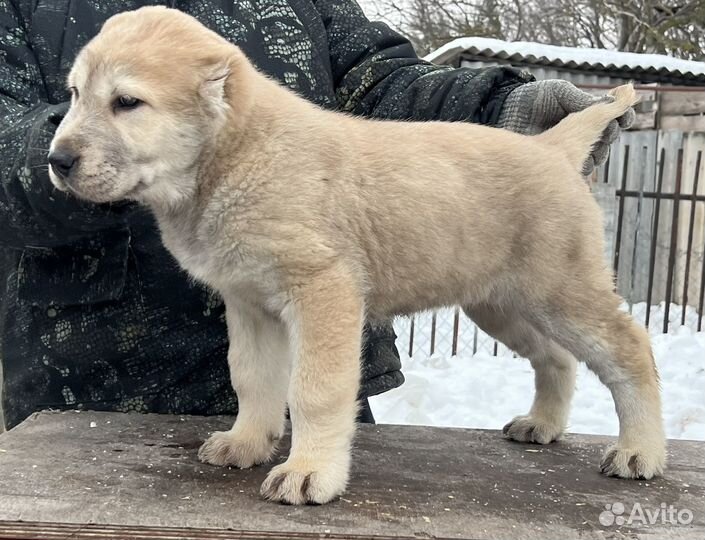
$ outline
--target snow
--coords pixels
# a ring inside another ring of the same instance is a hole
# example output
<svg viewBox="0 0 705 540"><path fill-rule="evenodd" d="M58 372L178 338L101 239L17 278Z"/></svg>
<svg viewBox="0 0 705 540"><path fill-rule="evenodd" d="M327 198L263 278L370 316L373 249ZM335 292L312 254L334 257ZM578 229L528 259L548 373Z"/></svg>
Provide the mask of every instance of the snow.
<svg viewBox="0 0 705 540"><path fill-rule="evenodd" d="M469 51L490 53L501 58L509 58L515 55L528 60L540 60L547 63L559 62L565 64L573 62L578 65L584 64L606 68L611 67L628 70L665 70L684 74L705 75L705 62L700 62L680 59L664 55L631 53L602 49L568 47L548 45L532 42L508 42L496 39L477 37L457 38L424 57L427 61L435 62L454 52Z"/></svg>
<svg viewBox="0 0 705 540"><path fill-rule="evenodd" d="M475 330L470 320L461 316L458 356L451 356L454 311L444 310L437 314L436 353L429 357L431 314L422 314L416 317L413 356L408 357L410 319L398 319L395 324L406 383L401 387L371 399L370 403L378 423L387 423L499 429L514 416L528 412L533 398L533 371L527 359L516 358L505 347L499 346L498 356L493 356L494 342L487 336L478 333L476 354L472 354ZM668 334L661 334L664 311L663 305L652 307L650 331L655 358L661 377L664 421L668 438L705 440L705 332L696 332L697 314L691 307L686 310L686 325L681 325L681 307L672 305L669 320L672 324ZM611 435L618 435L618 422L610 393L584 365L580 364L568 430L572 432ZM639 304L632 309L636 318L643 321L646 304Z"/></svg>

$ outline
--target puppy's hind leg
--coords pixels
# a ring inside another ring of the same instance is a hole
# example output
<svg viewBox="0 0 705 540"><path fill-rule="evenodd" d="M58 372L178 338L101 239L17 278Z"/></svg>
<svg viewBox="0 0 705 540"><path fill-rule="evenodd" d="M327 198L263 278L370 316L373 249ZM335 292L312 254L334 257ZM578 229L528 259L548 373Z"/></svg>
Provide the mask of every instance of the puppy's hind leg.
<svg viewBox="0 0 705 540"><path fill-rule="evenodd" d="M552 341L546 338L519 315L502 312L499 308L492 306L465 307L465 313L474 320L481 329L520 355L529 359L535 371L535 395L533 404L528 414L517 416L504 427L503 432L509 438L517 441L547 444L559 438L566 426L570 409L570 405L575 385L576 360L572 355Z"/></svg>
<svg viewBox="0 0 705 540"><path fill-rule="evenodd" d="M619 309L620 299L605 282L604 288L580 281L562 290L559 306L554 305L544 313L553 314L544 327L549 335L587 365L611 391L620 423L619 441L607 451L601 463L601 471L608 476L649 479L662 473L665 466L665 440L662 419L658 377L647 332L628 315Z"/></svg>

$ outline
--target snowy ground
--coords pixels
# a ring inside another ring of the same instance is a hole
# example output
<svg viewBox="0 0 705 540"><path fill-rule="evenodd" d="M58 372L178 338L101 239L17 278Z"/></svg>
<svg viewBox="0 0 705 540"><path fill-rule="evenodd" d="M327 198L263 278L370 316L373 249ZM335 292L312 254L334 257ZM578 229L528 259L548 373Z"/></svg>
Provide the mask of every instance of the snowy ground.
<svg viewBox="0 0 705 540"><path fill-rule="evenodd" d="M371 399L371 405L378 423L414 424L498 429L515 416L529 411L533 395L533 371L528 361L516 357L500 346L497 357L493 356L494 342L486 336L476 333L471 321L462 317L460 323L458 356L450 356L453 330L453 311L447 310L437 315L436 354L429 356L431 316L426 314L416 317L413 357L408 357L410 321L402 318L395 323L406 382L402 387ZM672 305L669 319L672 324L668 334L662 334L663 306L652 307L650 330L656 360L662 381L664 418L667 437L705 440L705 332L695 332L697 316L693 310L687 310L686 326L681 326L681 309ZM614 435L618 434L618 423L610 393L581 363L579 371L569 428L572 432ZM634 315L642 320L646 305L634 306ZM473 344L478 351L473 355Z"/></svg>

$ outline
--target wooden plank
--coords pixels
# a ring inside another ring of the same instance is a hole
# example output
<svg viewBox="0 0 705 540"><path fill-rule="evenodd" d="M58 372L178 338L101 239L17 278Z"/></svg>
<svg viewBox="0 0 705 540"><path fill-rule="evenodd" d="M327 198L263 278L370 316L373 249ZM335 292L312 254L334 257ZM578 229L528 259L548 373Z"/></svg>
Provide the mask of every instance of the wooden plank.
<svg viewBox="0 0 705 540"><path fill-rule="evenodd" d="M622 166L624 158L626 133L623 133L619 139L612 144L608 161L602 166L598 168L596 175L596 181L591 185L591 189L601 209L603 214L605 249L605 257L610 268L612 267L614 255L618 208L614 193L621 186ZM608 197L612 194L612 200Z"/></svg>
<svg viewBox="0 0 705 540"><path fill-rule="evenodd" d="M260 500L258 488L271 466L242 470L199 464L196 451L207 433L229 428L232 418L82 412L39 413L0 437L0 533L10 531L18 538L19 531L57 530L72 538L104 537L112 527L116 538L158 537L170 531L170 538L202 538L196 533L211 532L209 538L290 538L363 537L581 539L618 536L701 540L705 535L705 470L702 466L703 442L670 441L667 477L646 482L617 480L599 475L597 462L613 438L568 434L563 441L545 447L509 442L496 431L400 426L360 426L354 450L354 463L349 488L340 500L324 506L298 507L283 506ZM603 526L599 520L606 506L618 502L630 508L636 501L654 511L663 503L692 511L694 520L687 527L665 523Z"/></svg>
<svg viewBox="0 0 705 540"><path fill-rule="evenodd" d="M646 90L642 89L638 89L636 93L640 101L634 107L637 112L654 112L657 108L658 99L658 95L656 91Z"/></svg>
<svg viewBox="0 0 705 540"><path fill-rule="evenodd" d="M701 116L661 116L661 129L666 130L676 130L686 132L690 132L705 131L705 115Z"/></svg>
<svg viewBox="0 0 705 540"><path fill-rule="evenodd" d="M688 201L688 196L693 193L697 159L698 152L702 152L697 194L705 194L705 133L686 133L683 144L684 152L684 160L683 177L681 193L683 197L679 217L678 251L677 250L674 290L674 301L682 305L683 301L684 282L686 273L686 262L690 262L690 270L688 274L688 302L692 307L696 307L700 291L700 278L705 257L705 203L695 203L691 252L689 261L687 256L688 248L688 234L693 207L693 203Z"/></svg>
<svg viewBox="0 0 705 540"><path fill-rule="evenodd" d="M648 130L655 129L656 125L656 118L657 114L655 109L650 111L646 112L637 111L634 123L630 126L629 130L633 131L638 130Z"/></svg>
<svg viewBox="0 0 705 540"><path fill-rule="evenodd" d="M668 273L668 258L670 250L671 227L673 220L673 200L662 199L660 203L660 207L656 249L656 258L654 266L654 276L651 300L652 305L656 305L666 300L666 289ZM662 193L671 193L675 192L676 174L678 158L678 151L683 145L683 133L679 131L663 131L659 131L656 156L660 157L662 148L665 149L665 158ZM645 211L642 218L644 229L642 235L644 239L643 246L635 262L638 275L642 277L644 286L644 296L637 301L646 300L646 287L648 278L649 258L652 239L652 225L655 218L655 201L644 201ZM658 166L656 166L653 176L653 182L644 188L648 191L656 191L656 179Z"/></svg>
<svg viewBox="0 0 705 540"><path fill-rule="evenodd" d="M620 291L630 303L642 302L647 298L648 276L648 256L652 233L651 226L651 220L654 209L654 201L632 197L627 199L625 206L625 220L627 224L625 236L628 232L627 242L631 250L630 256L625 261L630 263L620 269L621 287ZM658 133L652 131L644 133L634 141L635 147L632 156L633 160L627 189L631 189L639 191L653 191L656 185L657 165L657 149Z"/></svg>
<svg viewBox="0 0 705 540"><path fill-rule="evenodd" d="M622 231L620 240L619 265L617 276L617 290L628 302L633 303L645 300L647 295L648 275L644 269L648 269L648 256L651 239L651 220L655 201L630 197L624 200L624 208L622 218ZM655 186L658 138L660 133L653 131L632 131L624 133L612 149L609 178L611 186L616 190L621 188L626 145L630 148L626 189L631 190L654 190ZM606 243L610 250L608 256L611 263L616 244L615 237L617 224L618 204L611 205L604 199L599 201L606 215ZM610 219L609 212L614 216Z"/></svg>
<svg viewBox="0 0 705 540"><path fill-rule="evenodd" d="M262 531L249 531L241 530L233 531L201 528L146 526L111 526L88 524L42 523L20 522L0 522L0 540L114 540L118 538L122 540L312 540L418 540L418 537L368 535L323 533ZM451 540L437 537L436 540Z"/></svg>
<svg viewBox="0 0 705 540"><path fill-rule="evenodd" d="M661 98L660 107L661 113L666 116L701 114L705 113L705 90L690 92L664 92Z"/></svg>

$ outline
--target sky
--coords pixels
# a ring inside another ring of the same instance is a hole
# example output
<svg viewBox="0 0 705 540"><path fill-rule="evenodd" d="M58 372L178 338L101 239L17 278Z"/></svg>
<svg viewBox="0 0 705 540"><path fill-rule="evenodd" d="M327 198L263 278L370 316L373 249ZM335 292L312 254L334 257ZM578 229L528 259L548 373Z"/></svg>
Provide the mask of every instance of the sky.
<svg viewBox="0 0 705 540"><path fill-rule="evenodd" d="M375 20L377 11L375 8L375 0L356 0L359 5L360 5L367 16L369 18L372 20Z"/></svg>

